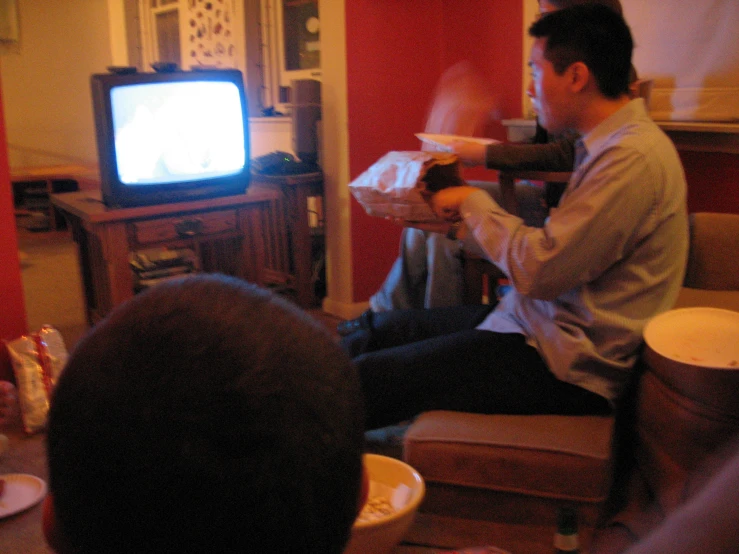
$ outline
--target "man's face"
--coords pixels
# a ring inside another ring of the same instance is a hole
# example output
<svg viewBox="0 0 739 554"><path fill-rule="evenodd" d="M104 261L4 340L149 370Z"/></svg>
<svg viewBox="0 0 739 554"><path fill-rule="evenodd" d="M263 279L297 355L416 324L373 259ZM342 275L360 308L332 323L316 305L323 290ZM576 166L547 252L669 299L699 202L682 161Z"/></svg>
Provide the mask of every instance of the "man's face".
<svg viewBox="0 0 739 554"><path fill-rule="evenodd" d="M541 125L551 133L558 134L570 128L569 116L572 98L569 93L568 80L569 69L561 75L556 74L553 64L544 58L546 38L540 38L535 41L531 51L529 62L530 74L530 81L527 93L532 100L532 104Z"/></svg>

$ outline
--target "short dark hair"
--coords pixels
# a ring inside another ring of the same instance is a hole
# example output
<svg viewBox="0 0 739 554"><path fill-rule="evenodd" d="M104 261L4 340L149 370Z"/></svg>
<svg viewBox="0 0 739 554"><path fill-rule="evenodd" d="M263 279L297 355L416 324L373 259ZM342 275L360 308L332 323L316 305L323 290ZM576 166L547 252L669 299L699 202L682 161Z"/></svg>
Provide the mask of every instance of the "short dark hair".
<svg viewBox="0 0 739 554"><path fill-rule="evenodd" d="M581 5L549 13L532 24L528 32L533 37L547 39L544 57L553 64L555 70L559 75L576 62L583 62L593 75L601 93L608 98L617 98L629 92L633 39L628 26L622 16L604 5Z"/></svg>
<svg viewBox="0 0 739 554"><path fill-rule="evenodd" d="M620 0L549 0L550 3L559 9L564 9L579 5L589 5L598 4L606 6L620 14L623 14L623 9Z"/></svg>
<svg viewBox="0 0 739 554"><path fill-rule="evenodd" d="M123 304L90 331L73 351L55 390L49 417L48 457L54 506L61 532L79 552L274 552L339 554L347 543L357 511L364 434L364 414L358 377L353 364L326 329L294 305L257 286L226 276L205 275L158 285Z"/></svg>

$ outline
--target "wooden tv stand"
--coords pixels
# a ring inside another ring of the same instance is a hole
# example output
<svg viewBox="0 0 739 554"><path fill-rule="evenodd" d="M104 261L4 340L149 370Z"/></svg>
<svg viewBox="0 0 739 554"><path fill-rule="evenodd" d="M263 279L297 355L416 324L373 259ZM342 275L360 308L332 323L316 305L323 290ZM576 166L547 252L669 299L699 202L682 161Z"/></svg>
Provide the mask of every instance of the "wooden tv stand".
<svg viewBox="0 0 739 554"><path fill-rule="evenodd" d="M246 194L186 202L120 209L106 207L102 202L99 191L51 194L51 202L67 219L77 246L88 322L93 324L102 318L116 306L134 295L134 275L128 256L135 251L163 248L171 249L186 248L195 252L195 270L229 274L263 285L265 268L264 221L270 217L270 212L279 194L270 190L249 189Z"/></svg>

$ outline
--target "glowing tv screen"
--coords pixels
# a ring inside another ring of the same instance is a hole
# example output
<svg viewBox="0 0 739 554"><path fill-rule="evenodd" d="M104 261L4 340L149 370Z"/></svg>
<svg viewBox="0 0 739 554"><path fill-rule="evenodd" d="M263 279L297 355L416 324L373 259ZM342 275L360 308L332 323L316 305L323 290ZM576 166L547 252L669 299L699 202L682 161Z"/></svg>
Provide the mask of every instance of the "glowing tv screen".
<svg viewBox="0 0 739 554"><path fill-rule="evenodd" d="M106 204L122 207L189 200L243 193L249 184L249 143L247 109L241 73L235 69L191 72L114 74L92 75L92 89L103 197Z"/></svg>

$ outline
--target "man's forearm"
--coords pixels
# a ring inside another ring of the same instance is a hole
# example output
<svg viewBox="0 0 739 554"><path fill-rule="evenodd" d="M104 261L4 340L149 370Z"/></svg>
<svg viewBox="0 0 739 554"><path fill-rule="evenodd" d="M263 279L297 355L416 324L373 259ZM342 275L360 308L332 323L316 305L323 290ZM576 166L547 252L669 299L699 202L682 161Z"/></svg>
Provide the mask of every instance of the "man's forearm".
<svg viewBox="0 0 739 554"><path fill-rule="evenodd" d="M546 144L531 144L497 143L488 146L486 152L486 167L490 169L507 170L567 171L571 171L574 163L574 137L565 137Z"/></svg>

